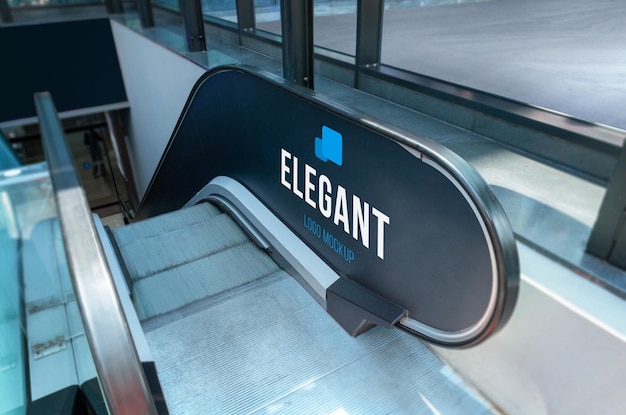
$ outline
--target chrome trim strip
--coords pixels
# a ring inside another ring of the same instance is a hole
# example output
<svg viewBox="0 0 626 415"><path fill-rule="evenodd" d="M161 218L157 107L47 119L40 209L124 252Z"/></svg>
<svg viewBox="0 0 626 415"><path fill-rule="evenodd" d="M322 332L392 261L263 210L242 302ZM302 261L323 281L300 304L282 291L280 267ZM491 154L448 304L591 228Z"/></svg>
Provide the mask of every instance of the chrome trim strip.
<svg viewBox="0 0 626 415"><path fill-rule="evenodd" d="M472 210L483 232L484 238L487 244L490 255L492 287L488 304L484 314L477 323L462 330L451 332L440 330L424 324L409 317L402 318L398 324L403 327L422 334L437 341L461 343L470 340L485 330L488 326L496 309L499 290L498 268L496 262L496 255L491 238L484 220L467 191L453 176L434 160L415 149L402 144L402 147L425 163L437 170L451 182L463 196Z"/></svg>
<svg viewBox="0 0 626 415"><path fill-rule="evenodd" d="M70 273L83 323L109 413L120 414L158 414L130 333L101 243L98 237L85 194L77 175L51 95L47 92L35 94L35 102L39 119L44 147L49 166Z"/></svg>
<svg viewBox="0 0 626 415"><path fill-rule="evenodd" d="M326 289L339 278L338 274L330 267L284 224L247 189L241 184L232 178L221 176L213 179L196 194L185 206L191 206L206 200L213 200L217 199L218 203L224 199L230 201L228 209L233 207L238 210L233 214L243 216L247 223L253 227L250 231L254 234L260 234L276 253L287 262L312 290L317 301L324 305L326 304Z"/></svg>

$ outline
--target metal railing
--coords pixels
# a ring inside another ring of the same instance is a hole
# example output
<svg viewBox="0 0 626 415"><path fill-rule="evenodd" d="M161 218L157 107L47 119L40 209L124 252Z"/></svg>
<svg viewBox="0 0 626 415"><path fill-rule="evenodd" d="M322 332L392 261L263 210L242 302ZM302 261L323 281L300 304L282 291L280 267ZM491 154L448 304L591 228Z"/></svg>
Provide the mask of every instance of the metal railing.
<svg viewBox="0 0 626 415"><path fill-rule="evenodd" d="M84 191L77 175L51 95L47 92L35 93L35 102L39 119L44 150L49 166L70 273L82 319L104 397L109 412L113 414L157 414L152 396L128 327L105 255L94 224Z"/></svg>

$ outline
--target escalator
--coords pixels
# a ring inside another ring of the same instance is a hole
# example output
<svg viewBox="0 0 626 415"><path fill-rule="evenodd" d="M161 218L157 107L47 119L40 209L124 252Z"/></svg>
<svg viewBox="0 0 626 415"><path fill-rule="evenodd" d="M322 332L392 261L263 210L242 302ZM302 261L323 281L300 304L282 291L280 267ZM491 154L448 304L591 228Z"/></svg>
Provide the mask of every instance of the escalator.
<svg viewBox="0 0 626 415"><path fill-rule="evenodd" d="M137 222L109 231L90 215L68 155L64 155L61 130L46 113L52 105L48 96L41 97L43 140L57 140L46 149L69 270L85 332L69 335L88 340L102 398L86 397L87 404L98 413L98 404L112 413L318 413L322 414L389 413L489 413L498 411L433 352L424 341L448 347L470 347L483 341L505 325L515 306L520 271L513 235L504 213L486 184L468 164L440 145L365 118L312 93L246 68L226 67L209 72L197 82L139 208Z"/></svg>
<svg viewBox="0 0 626 415"><path fill-rule="evenodd" d="M350 337L324 310L291 275L282 269L226 214L209 202L189 207L112 230L113 235L131 279L134 303L156 364L168 409L171 414L238 413L376 414L383 413L490 413L496 410L425 345L406 333L379 328L371 330L357 338Z"/></svg>

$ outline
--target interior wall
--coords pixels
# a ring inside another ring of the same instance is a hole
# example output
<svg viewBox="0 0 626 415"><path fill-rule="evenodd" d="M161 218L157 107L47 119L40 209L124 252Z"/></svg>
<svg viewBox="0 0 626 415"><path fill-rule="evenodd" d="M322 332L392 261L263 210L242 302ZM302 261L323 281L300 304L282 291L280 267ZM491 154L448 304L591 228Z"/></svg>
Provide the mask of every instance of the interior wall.
<svg viewBox="0 0 626 415"><path fill-rule="evenodd" d="M111 20L111 25L130 108L130 118L128 146L139 198L142 199L175 127L192 87L206 69L176 53L144 37L140 34L117 22Z"/></svg>

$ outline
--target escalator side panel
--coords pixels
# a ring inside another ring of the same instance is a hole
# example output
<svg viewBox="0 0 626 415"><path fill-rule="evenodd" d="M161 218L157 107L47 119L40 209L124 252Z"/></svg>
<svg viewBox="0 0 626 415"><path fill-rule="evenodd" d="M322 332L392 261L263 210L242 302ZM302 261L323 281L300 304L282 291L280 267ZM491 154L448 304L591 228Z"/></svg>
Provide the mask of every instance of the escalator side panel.
<svg viewBox="0 0 626 415"><path fill-rule="evenodd" d="M519 266L513 234L502 209L484 181L466 162L442 146L427 139L401 134L374 120L364 119L315 95L262 77L240 68L217 69L203 77L195 87L143 201L138 215L148 217L179 208L215 176L228 176L243 184L335 270L407 310L418 327L415 331L433 341L452 346L461 346L478 343L505 323L515 304L519 279Z"/></svg>

